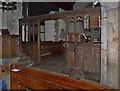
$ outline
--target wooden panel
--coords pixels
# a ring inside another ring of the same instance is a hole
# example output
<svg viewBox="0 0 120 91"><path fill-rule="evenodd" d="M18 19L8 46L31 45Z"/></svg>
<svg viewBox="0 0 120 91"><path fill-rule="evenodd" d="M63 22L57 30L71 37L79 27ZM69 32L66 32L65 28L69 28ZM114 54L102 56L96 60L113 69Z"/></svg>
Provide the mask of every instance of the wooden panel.
<svg viewBox="0 0 120 91"><path fill-rule="evenodd" d="M100 47L99 47L94 48L93 46L92 50L93 56L93 73L100 74L101 72L101 52Z"/></svg>
<svg viewBox="0 0 120 91"><path fill-rule="evenodd" d="M67 42L66 49L67 47L66 52L66 58L68 67L73 67L75 63L75 43L77 43L77 54L78 62L80 69L82 69L83 72L87 72L97 74L101 75L100 74L100 64L101 66L100 62L101 58L100 60L101 56L99 55L101 55L100 50L100 45L92 44L84 44L80 42L82 42L81 37L82 36L78 33L67 33Z"/></svg>
<svg viewBox="0 0 120 91"><path fill-rule="evenodd" d="M11 57L17 57L18 55L18 43L19 39L18 41L18 36L11 36L10 45L11 43L10 47L11 47L10 51L11 49Z"/></svg>
<svg viewBox="0 0 120 91"><path fill-rule="evenodd" d="M70 42L81 42L81 37L82 37L80 33L67 33L67 41Z"/></svg>
<svg viewBox="0 0 120 91"><path fill-rule="evenodd" d="M90 29L98 28L99 30L99 16L97 15L93 15L91 16L90 17Z"/></svg>
<svg viewBox="0 0 120 91"><path fill-rule="evenodd" d="M2 36L2 58L9 58L10 56L10 39L9 35L5 35L7 36Z"/></svg>
<svg viewBox="0 0 120 91"><path fill-rule="evenodd" d="M100 74L100 64L101 66L100 62L101 58L100 60L101 57L100 54L101 56L100 47L99 45L92 45L86 44L82 45L82 44L78 46L78 58L80 66L81 67L82 67L84 72L88 72L98 74Z"/></svg>
<svg viewBox="0 0 120 91"><path fill-rule="evenodd" d="M16 36L6 35L2 35L1 37L0 35L1 47L2 49L0 53L0 57L4 58L8 58L17 57L18 55L18 38L20 37Z"/></svg>
<svg viewBox="0 0 120 91"><path fill-rule="evenodd" d="M40 46L41 49L39 50L40 52L39 56L40 55L41 56L41 60L46 60L50 58L52 58L57 55L64 53L65 49L64 51L63 42L61 41L57 42L47 41L42 41L40 44L41 48ZM33 59L37 61L38 60L37 57L38 53L37 52L37 42L33 41L34 42L30 41L28 42L23 42L21 43L22 47L21 45L22 49L21 47L23 53L25 53Z"/></svg>
<svg viewBox="0 0 120 91"><path fill-rule="evenodd" d="M67 64L68 68L73 68L74 64L75 55L74 50L74 45L71 43L67 43L66 56Z"/></svg>
<svg viewBox="0 0 120 91"><path fill-rule="evenodd" d="M82 47L84 48L84 71L87 72L91 72L92 63L90 62L92 62L91 57L92 57L91 52L91 46ZM80 56L80 55L79 54L79 56Z"/></svg>
<svg viewBox="0 0 120 91"><path fill-rule="evenodd" d="M94 75L91 75L91 77L96 79L100 78L101 68L101 58L100 45L96 45L92 44L93 45L87 44L79 44L77 47L77 54L79 69L80 70L85 73L88 73L84 75L89 76L89 74L92 74ZM67 48L66 52L67 50L66 55L67 65L69 68L74 67L75 61L75 55L74 46L70 46L75 44L71 43L67 43ZM96 75L97 75L95 78L94 74Z"/></svg>
<svg viewBox="0 0 120 91"><path fill-rule="evenodd" d="M16 66L16 68L21 69L21 71L16 73L15 72L11 72L11 89L18 89L25 88L32 89L36 90L34 89L40 89L38 90L43 89L59 89L63 90L66 89L66 90L70 89L68 90L73 89L78 89L80 91L87 91L91 90L90 91L94 89L94 91L97 91L101 89L101 90L105 89L103 90L112 89L110 88L109 88L102 86L86 82L78 80L77 80L63 76L62 76L55 74L50 73L39 70L38 70L31 68L24 67L19 65L20 66Z"/></svg>
<svg viewBox="0 0 120 91"><path fill-rule="evenodd" d="M10 73L10 64L3 64L2 67L3 72L4 70L3 75L9 75Z"/></svg>

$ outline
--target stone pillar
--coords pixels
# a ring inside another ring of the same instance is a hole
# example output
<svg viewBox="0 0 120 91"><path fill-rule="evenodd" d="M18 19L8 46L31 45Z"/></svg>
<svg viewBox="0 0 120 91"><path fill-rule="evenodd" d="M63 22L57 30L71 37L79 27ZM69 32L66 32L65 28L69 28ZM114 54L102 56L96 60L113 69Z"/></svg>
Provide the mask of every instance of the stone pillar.
<svg viewBox="0 0 120 91"><path fill-rule="evenodd" d="M107 35L108 37L107 32L107 13L104 8L103 6L101 9L101 10L102 25L101 26L101 84L104 85L106 84L107 80Z"/></svg>
<svg viewBox="0 0 120 91"><path fill-rule="evenodd" d="M120 67L118 65L119 61L118 56L119 52L118 48L119 46L119 42L118 40L120 32L119 34L118 29L118 3L116 2L104 2L103 1L101 10L102 14L102 21L101 38L101 43L102 41L101 48L101 85L109 86L110 87L115 88L119 88L119 78L118 80L119 74L118 70Z"/></svg>
<svg viewBox="0 0 120 91"><path fill-rule="evenodd" d="M120 1L118 4L118 85L119 87L118 88L120 89Z"/></svg>

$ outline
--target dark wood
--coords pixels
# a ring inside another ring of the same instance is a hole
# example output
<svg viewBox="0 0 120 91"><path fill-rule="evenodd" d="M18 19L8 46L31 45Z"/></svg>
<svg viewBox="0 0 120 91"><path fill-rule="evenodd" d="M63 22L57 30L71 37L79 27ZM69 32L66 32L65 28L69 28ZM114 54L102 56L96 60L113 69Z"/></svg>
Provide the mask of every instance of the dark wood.
<svg viewBox="0 0 120 91"><path fill-rule="evenodd" d="M19 48L21 48L22 36L22 25L19 20ZM21 52L21 49L18 50Z"/></svg>
<svg viewBox="0 0 120 91"><path fill-rule="evenodd" d="M3 35L10 35L9 31L7 30L9 29L0 29L0 31L2 34Z"/></svg>
<svg viewBox="0 0 120 91"><path fill-rule="evenodd" d="M79 73L81 71L84 73L82 74L89 73L86 75L89 76L87 75L90 74L92 74L96 76L91 76L87 78L90 79L90 77L94 77L95 80L100 80L101 69L100 65L101 67L101 46L100 44L96 44L82 43L82 35L79 33L67 33L67 44L66 49L67 47L66 52L66 59L68 68L73 69L79 69ZM78 62L76 64L76 57L77 59ZM75 49L75 43L77 47ZM74 65L77 64L77 67ZM78 53L75 53L76 52Z"/></svg>
<svg viewBox="0 0 120 91"><path fill-rule="evenodd" d="M38 20L38 25L37 29L38 27L37 36L37 45L38 51L37 49L38 53L37 52L38 55L38 62L39 64L41 60L40 56L41 58L40 53L40 20Z"/></svg>
<svg viewBox="0 0 120 91"><path fill-rule="evenodd" d="M28 17L20 19L20 24L22 25L23 23L26 27L26 22L28 24L29 23L33 24L33 28L34 27L34 23L32 23L36 21L37 23L37 29L38 27L37 34L37 53L38 51L37 57L38 57L37 59L40 63L40 59L41 59L39 55L40 53L40 22L47 20L63 19L67 20L65 21L68 22L68 18L70 17L74 17L75 18L75 20L76 18L75 23L76 21L77 20L76 17L73 16L79 16L80 17L86 15L86 14L90 16L93 15L98 15L100 12L100 8L88 8L86 9L76 10L72 11L68 11L56 13L47 15L43 15L31 17ZM26 33L25 35L25 42L26 40ZM33 42L35 37L35 36L33 36ZM73 31L76 31L76 27L74 27L75 30ZM25 30L26 32L26 28L25 26ZM67 31L68 33L68 28ZM34 35L34 33L32 34ZM28 49L27 47L26 49ZM68 24L67 25L68 27Z"/></svg>
<svg viewBox="0 0 120 91"><path fill-rule="evenodd" d="M35 23L33 21L33 41L35 41Z"/></svg>
<svg viewBox="0 0 120 91"><path fill-rule="evenodd" d="M43 15L43 14L49 14L50 11L59 11L59 7L54 6L55 6L46 2L29 2L29 16ZM44 6L46 6L45 8ZM44 8L43 7L44 7Z"/></svg>
<svg viewBox="0 0 120 91"><path fill-rule="evenodd" d="M22 14L25 18L26 17L28 16L27 12L28 13L29 2L23 2L22 7L23 5L22 10Z"/></svg>
<svg viewBox="0 0 120 91"><path fill-rule="evenodd" d="M98 28L99 30L99 14L97 15L90 16L90 29Z"/></svg>
<svg viewBox="0 0 120 91"><path fill-rule="evenodd" d="M55 56L56 55L64 53L65 49L64 51L63 42L63 41L56 42L48 41L41 41L40 44L40 51L39 49L40 53L39 53L41 60L40 61L44 60L48 60L47 59ZM34 41L29 41L31 42L22 42L21 44L21 48L19 49L21 49L23 53L25 53L33 59L37 61L38 59L37 54L38 56L37 45L38 45L36 41L32 42Z"/></svg>
<svg viewBox="0 0 120 91"><path fill-rule="evenodd" d="M31 27L29 22L28 24L28 41L32 40L31 39L30 35L31 31Z"/></svg>
<svg viewBox="0 0 120 91"><path fill-rule="evenodd" d="M7 31L4 31L4 28L3 30L0 30L5 32L1 32L4 34L0 35L1 47L2 48L0 54L0 58L6 59L7 58L19 57L18 56L18 42L19 36L15 35L9 35L8 29Z"/></svg>
<svg viewBox="0 0 120 91"><path fill-rule="evenodd" d="M100 13L100 8L99 7L97 8L89 8L77 10L72 11L68 11L62 12L51 14L47 15L49 14L37 16L32 17L24 18L19 21L24 22L32 22L32 21L40 19L42 21L47 20L60 19L64 19L65 17L77 15L82 15L80 16L88 14L86 15L95 15Z"/></svg>
<svg viewBox="0 0 120 91"><path fill-rule="evenodd" d="M11 53L10 57L18 57L18 54L19 50L18 52L19 40L19 36L15 35L11 35L10 38L10 55Z"/></svg>
<svg viewBox="0 0 120 91"><path fill-rule="evenodd" d="M90 31L90 34L85 32L86 31L82 32L88 37L92 37L91 38L90 40L86 40L82 34L78 33L68 33L68 24L71 18L74 23L74 32L76 32L76 22L78 21L82 21L84 16L87 15L91 17L91 21L90 23L94 22L92 16L98 16L100 13L100 8L89 8L85 9L71 11L68 11L51 14L47 15L43 15L31 17L28 17L20 19L20 24L24 24L29 23L33 24L33 26L37 26L38 30L37 31L37 41L21 42L23 52L27 54L28 56L32 57L32 58L40 63L41 61L51 57L55 56L56 53L64 53L61 50L65 49L60 47L62 46L60 46L62 43L59 45L58 46L59 42L56 43L52 42L41 42L40 39L40 22L42 22L46 20L50 20L63 19L66 21L66 29L68 36L66 34L66 58L68 66L68 68L74 68L78 69L78 67L80 72L92 73L93 74L97 74L99 78L100 76L100 49L100 42L98 43L99 45L94 44L96 43L92 43L95 41L93 35L96 37L97 34L97 36L101 35L99 33L101 32L95 33L92 31ZM97 23L93 24L90 25L90 28L99 28L95 26L97 25L98 27L98 19L96 18ZM34 25L33 22L37 22L38 23ZM77 63L77 67L75 66ZM100 40L100 37L99 38ZM85 44L86 43L88 44Z"/></svg>
<svg viewBox="0 0 120 91"><path fill-rule="evenodd" d="M91 83L78 80L77 80L63 76L51 73L46 72L44 71L38 70L31 68L24 67L19 65L16 65L15 68L20 69L20 71L18 72L12 72L11 70L11 88L12 90L17 89L17 90L22 89L27 89L36 90L45 89L49 91L51 89L67 90L69 89L73 90L86 91L90 91L88 90L92 91L94 90L95 91L104 90L108 91L106 90L112 90L114 89L98 85ZM14 66L12 66L12 70L14 67Z"/></svg>

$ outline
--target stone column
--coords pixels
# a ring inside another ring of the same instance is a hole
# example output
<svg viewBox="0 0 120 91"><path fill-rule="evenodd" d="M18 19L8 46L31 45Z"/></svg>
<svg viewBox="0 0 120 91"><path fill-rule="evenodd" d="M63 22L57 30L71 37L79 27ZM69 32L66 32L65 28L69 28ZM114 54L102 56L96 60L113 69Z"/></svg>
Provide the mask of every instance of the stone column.
<svg viewBox="0 0 120 91"><path fill-rule="evenodd" d="M120 89L120 1L118 4L118 85L119 87L118 88Z"/></svg>
<svg viewBox="0 0 120 91"><path fill-rule="evenodd" d="M104 7L102 7L101 10L101 17L102 21L101 30L101 84L104 85L106 84L107 80L107 35L108 37L107 32L107 12L106 12Z"/></svg>
<svg viewBox="0 0 120 91"><path fill-rule="evenodd" d="M102 9L101 7L102 17L102 21L101 38L101 43L102 41L101 48L101 85L109 86L110 87L115 88L119 88L119 78L118 80L119 74L118 70L120 67L118 65L119 61L118 56L119 52L118 47L119 49L119 42L118 40L120 32L119 34L118 29L118 3L116 2L105 2L103 3L102 4Z"/></svg>

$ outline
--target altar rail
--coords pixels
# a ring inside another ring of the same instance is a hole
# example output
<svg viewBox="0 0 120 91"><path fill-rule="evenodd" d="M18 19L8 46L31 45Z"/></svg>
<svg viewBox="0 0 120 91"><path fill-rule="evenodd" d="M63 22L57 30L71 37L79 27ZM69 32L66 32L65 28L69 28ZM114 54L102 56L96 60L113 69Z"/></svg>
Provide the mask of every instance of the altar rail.
<svg viewBox="0 0 120 91"><path fill-rule="evenodd" d="M47 89L49 91L51 89L57 89L57 90L58 91L58 89L60 90L67 90L69 89L71 91L71 90L86 91L90 91L88 90L93 91L93 90L96 91L102 91L100 90L105 91L103 90L108 91L112 88L110 88L98 85L91 83L78 80L77 80L63 76L51 73L45 72L46 71L37 70L33 68L29 68L25 67L18 65L20 66L14 66L16 67L12 66L12 68L22 69L18 72L12 72L11 70L11 88L12 90L17 89L29 89L33 90L37 89L38 90L43 89Z"/></svg>

